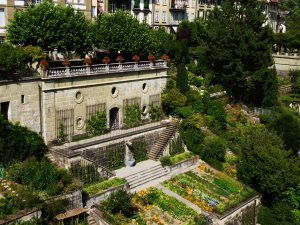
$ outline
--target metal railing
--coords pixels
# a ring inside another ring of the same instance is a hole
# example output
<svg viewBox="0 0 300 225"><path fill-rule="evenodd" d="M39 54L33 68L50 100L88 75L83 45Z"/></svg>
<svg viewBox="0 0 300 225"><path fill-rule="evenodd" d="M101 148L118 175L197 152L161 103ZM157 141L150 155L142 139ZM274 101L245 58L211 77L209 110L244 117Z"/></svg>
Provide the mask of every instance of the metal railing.
<svg viewBox="0 0 300 225"><path fill-rule="evenodd" d="M133 62L121 63L101 64L97 64L89 66L81 66L63 67L51 68L47 70L45 75L50 78L53 77L67 77L85 75L101 74L112 73L132 71L137 71L153 69L167 68L167 64L166 61L161 60L157 60L155 61L149 61Z"/></svg>

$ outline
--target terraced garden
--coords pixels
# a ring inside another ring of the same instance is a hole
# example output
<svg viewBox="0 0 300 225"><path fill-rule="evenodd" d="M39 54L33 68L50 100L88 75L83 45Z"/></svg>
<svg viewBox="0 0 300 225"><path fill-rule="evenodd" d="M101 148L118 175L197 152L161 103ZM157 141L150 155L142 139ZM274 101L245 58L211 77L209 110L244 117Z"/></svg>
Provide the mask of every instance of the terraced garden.
<svg viewBox="0 0 300 225"><path fill-rule="evenodd" d="M146 225L170 225L168 224L177 225L202 225L206 224L205 217L192 209L188 208L185 204L155 188L152 187L148 189L138 192L131 196L131 203L133 207L133 213L131 213L131 216L126 216L126 213L121 213L114 214L104 207L104 211L103 213L106 219L112 224L128 224L135 225L139 224Z"/></svg>
<svg viewBox="0 0 300 225"><path fill-rule="evenodd" d="M161 184L164 186L203 209L204 211L211 212L215 212L221 214L233 207L253 196L256 192L254 190L247 186L222 173L208 168L204 165L200 165L200 166L192 170L182 174L179 174L164 182Z"/></svg>

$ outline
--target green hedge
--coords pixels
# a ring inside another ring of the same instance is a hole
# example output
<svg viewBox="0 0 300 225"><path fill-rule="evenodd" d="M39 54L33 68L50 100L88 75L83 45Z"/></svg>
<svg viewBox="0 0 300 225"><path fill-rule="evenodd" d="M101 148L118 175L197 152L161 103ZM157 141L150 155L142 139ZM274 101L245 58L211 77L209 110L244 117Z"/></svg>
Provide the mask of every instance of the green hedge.
<svg viewBox="0 0 300 225"><path fill-rule="evenodd" d="M108 189L114 187L124 184L127 182L124 178L112 178L114 179L107 180L92 184L88 185L86 185L83 189L83 191L89 195L94 195L98 193Z"/></svg>
<svg viewBox="0 0 300 225"><path fill-rule="evenodd" d="M120 168L124 166L125 150L125 146L118 145L107 149L108 159L108 168L112 170L114 170Z"/></svg>
<svg viewBox="0 0 300 225"><path fill-rule="evenodd" d="M133 156L136 162L140 162L148 159L147 153L146 144L145 140L134 140L132 143L132 148L131 150L133 154Z"/></svg>
<svg viewBox="0 0 300 225"><path fill-rule="evenodd" d="M141 116L142 112L139 104L135 104L133 105L129 105L125 106L125 112L124 123L126 128L134 127L137 126L141 124Z"/></svg>

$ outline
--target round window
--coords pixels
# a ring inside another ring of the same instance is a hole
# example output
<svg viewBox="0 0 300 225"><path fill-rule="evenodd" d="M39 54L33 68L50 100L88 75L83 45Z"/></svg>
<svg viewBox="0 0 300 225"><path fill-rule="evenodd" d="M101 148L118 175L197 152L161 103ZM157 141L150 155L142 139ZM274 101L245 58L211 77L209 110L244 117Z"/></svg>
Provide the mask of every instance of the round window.
<svg viewBox="0 0 300 225"><path fill-rule="evenodd" d="M81 91L77 91L75 95L75 100L77 103L81 103L83 100L83 93L82 95Z"/></svg>
<svg viewBox="0 0 300 225"><path fill-rule="evenodd" d="M84 127L84 120L80 117L76 119L76 127L79 131L80 130Z"/></svg>
<svg viewBox="0 0 300 225"><path fill-rule="evenodd" d="M118 91L116 87L113 87L111 90L111 94L113 98L116 98L118 95Z"/></svg>
<svg viewBox="0 0 300 225"><path fill-rule="evenodd" d="M145 94L148 90L148 85L145 83L143 83L142 88L142 89Z"/></svg>

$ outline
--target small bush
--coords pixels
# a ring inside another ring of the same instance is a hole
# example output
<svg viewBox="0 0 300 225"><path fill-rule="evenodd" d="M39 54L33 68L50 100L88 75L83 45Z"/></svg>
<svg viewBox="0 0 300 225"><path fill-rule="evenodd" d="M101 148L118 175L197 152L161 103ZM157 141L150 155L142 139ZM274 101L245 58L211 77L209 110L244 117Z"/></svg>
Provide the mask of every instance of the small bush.
<svg viewBox="0 0 300 225"><path fill-rule="evenodd" d="M133 105L129 105L125 106L125 112L124 123L127 129L128 128L137 126L141 124L141 118L142 110L140 108L139 104L135 104Z"/></svg>
<svg viewBox="0 0 300 225"><path fill-rule="evenodd" d="M155 106L152 104L150 105L149 114L152 121L158 121L161 115L161 107L159 106Z"/></svg>
<svg viewBox="0 0 300 225"><path fill-rule="evenodd" d="M134 208L132 204L131 198L131 194L129 193L125 190L119 190L117 191L112 193L107 199L107 200L102 203L104 210L114 214L120 213L127 217L131 217L132 216L134 212Z"/></svg>
<svg viewBox="0 0 300 225"><path fill-rule="evenodd" d="M87 122L87 130L88 134L93 135L101 135L107 132L107 121L106 112L104 111L102 112L100 112L95 115L92 116Z"/></svg>
<svg viewBox="0 0 300 225"><path fill-rule="evenodd" d="M161 158L160 156L160 161L162 166L168 166L172 165L171 157L169 156L162 156Z"/></svg>

